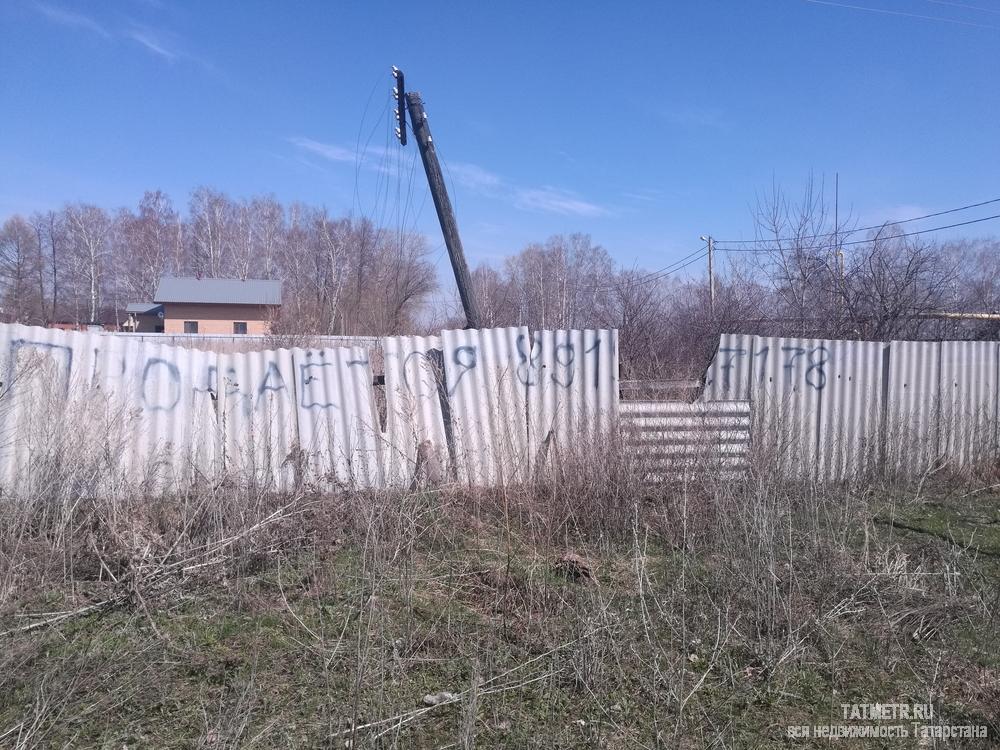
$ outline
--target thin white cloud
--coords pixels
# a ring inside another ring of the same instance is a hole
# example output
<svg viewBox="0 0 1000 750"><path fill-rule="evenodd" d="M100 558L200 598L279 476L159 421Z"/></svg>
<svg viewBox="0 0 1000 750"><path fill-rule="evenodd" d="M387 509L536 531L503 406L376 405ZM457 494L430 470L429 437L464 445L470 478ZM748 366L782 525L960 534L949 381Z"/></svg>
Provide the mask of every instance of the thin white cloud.
<svg viewBox="0 0 1000 750"><path fill-rule="evenodd" d="M458 162L446 164L447 173L458 183L473 190L482 191L498 188L503 183L499 176L475 164Z"/></svg>
<svg viewBox="0 0 1000 750"><path fill-rule="evenodd" d="M385 173L391 171L387 162L392 152L382 147L374 146L368 146L360 151L338 145L299 136L294 136L284 139L304 152L335 163L346 163L371 169Z"/></svg>
<svg viewBox="0 0 1000 750"><path fill-rule="evenodd" d="M112 38L112 34L102 25L90 17L83 14L46 4L39 3L34 6L37 11L53 22L64 26L82 29L97 34L106 39Z"/></svg>
<svg viewBox="0 0 1000 750"><path fill-rule="evenodd" d="M608 210L597 204L584 200L575 194L549 186L545 186L538 188L520 189L515 192L515 206L524 210L584 217L597 217L607 215Z"/></svg>
<svg viewBox="0 0 1000 750"><path fill-rule="evenodd" d="M499 175L477 164L462 162L453 162L444 164L446 178L469 191L489 198L503 200L520 210L536 212L585 217L596 217L608 215L610 211L604 207L584 199L576 193L550 186L526 187L511 184ZM384 172L390 171L385 163L394 153L381 147L370 147L359 153L353 149L300 136L292 136L284 140L305 152L335 163L349 163Z"/></svg>
<svg viewBox="0 0 1000 750"><path fill-rule="evenodd" d="M896 204L865 212L861 215L858 224L862 226L877 226L885 223L890 224L931 213L932 209L914 204Z"/></svg>
<svg viewBox="0 0 1000 750"><path fill-rule="evenodd" d="M633 191L626 191L620 194L628 200L644 202L655 202L663 200L664 196L662 190L643 188Z"/></svg>
<svg viewBox="0 0 1000 750"><path fill-rule="evenodd" d="M60 7L37 2L34 7L39 13L53 23L82 30L96 34L107 40L128 40L140 45L145 51L169 63L183 60L200 66L210 73L221 77L221 73L209 62L184 50L173 38L169 32L153 29L133 23L129 28L118 28L111 30L89 16Z"/></svg>
<svg viewBox="0 0 1000 750"><path fill-rule="evenodd" d="M355 162L357 158L356 154L353 150L303 137L288 137L287 141L299 148L328 160L338 162Z"/></svg>
<svg viewBox="0 0 1000 750"><path fill-rule="evenodd" d="M464 163L448 165L448 173L456 183L478 194L507 201L520 210L536 212L587 217L607 216L611 212L604 207L584 199L576 193L551 186L527 187L510 184L498 175L476 164Z"/></svg>
<svg viewBox="0 0 1000 750"><path fill-rule="evenodd" d="M170 49L165 43L154 34L147 30L143 30L133 29L126 33L128 37L142 46L151 53L162 58L171 63L177 60L182 54L174 49Z"/></svg>
<svg viewBox="0 0 1000 750"><path fill-rule="evenodd" d="M225 80L224 74L211 62L186 50L176 36L168 31L140 25L134 25L122 33L123 37L138 44L148 53L170 64L181 62L195 65L218 78Z"/></svg>

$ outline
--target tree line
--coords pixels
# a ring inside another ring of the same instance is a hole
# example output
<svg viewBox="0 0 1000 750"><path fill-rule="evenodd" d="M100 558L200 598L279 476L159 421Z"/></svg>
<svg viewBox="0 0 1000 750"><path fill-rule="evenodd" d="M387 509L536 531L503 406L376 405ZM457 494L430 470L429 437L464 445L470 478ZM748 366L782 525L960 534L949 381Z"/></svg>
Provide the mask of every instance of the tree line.
<svg viewBox="0 0 1000 750"><path fill-rule="evenodd" d="M186 218L181 216L169 197L159 191L145 193L136 210L124 208L114 212L86 203L69 204L61 209L8 218L0 230L0 306L4 321L43 325L57 322L122 324L128 302L152 301L162 275L281 279L285 293L278 328L313 333L384 335L413 328L417 311L436 287L436 274L423 236L378 228L370 220L331 216L326 209L296 203L286 207L270 196L238 201L210 188L200 188L191 195Z"/></svg>
<svg viewBox="0 0 1000 750"><path fill-rule="evenodd" d="M500 266L481 264L473 270L473 282L487 326L525 325L534 328L610 327L619 329L623 378L694 377L705 365L722 331L803 337L887 340L894 338L996 338L1000 332L997 321L956 321L930 317L942 311L996 312L1000 304L1000 243L989 240L938 243L920 236L905 237L892 225L858 235L849 221L835 222L821 192L808 186L801 200L791 201L777 188L757 202L755 241L719 255L714 314L706 277L620 267L606 250L582 234L558 235L510 254ZM284 301L275 330L295 334L385 335L426 332L465 325L454 294L435 302L438 280L426 237L299 203L284 205L268 195L238 201L216 190L201 187L191 194L184 217L162 191L147 192L136 208L112 211L80 202L59 209L9 217L0 228L0 315L4 321L43 325L59 322L121 324L128 302L151 301L161 275L281 279Z"/></svg>

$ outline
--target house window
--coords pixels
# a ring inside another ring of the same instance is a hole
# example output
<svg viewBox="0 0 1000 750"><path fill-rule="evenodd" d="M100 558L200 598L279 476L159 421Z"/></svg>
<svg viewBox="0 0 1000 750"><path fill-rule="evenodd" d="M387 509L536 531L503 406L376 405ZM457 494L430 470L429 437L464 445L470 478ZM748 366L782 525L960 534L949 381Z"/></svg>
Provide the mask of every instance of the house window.
<svg viewBox="0 0 1000 750"><path fill-rule="evenodd" d="M198 334L198 321L184 321L184 334Z"/></svg>
<svg viewBox="0 0 1000 750"><path fill-rule="evenodd" d="M247 322L233 322L233 334L247 334Z"/></svg>

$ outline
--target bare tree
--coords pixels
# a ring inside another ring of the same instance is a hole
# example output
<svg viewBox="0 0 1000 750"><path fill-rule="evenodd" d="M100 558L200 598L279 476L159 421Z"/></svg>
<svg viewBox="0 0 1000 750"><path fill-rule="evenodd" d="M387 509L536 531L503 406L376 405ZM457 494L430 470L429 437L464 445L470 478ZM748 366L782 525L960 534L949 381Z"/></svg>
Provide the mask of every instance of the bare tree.
<svg viewBox="0 0 1000 750"><path fill-rule="evenodd" d="M500 272L490 266L480 265L471 272L473 292L479 300L481 313L484 327L499 327L508 324L510 318L509 314L509 293L510 289ZM457 305L452 304L451 309L440 311L444 319L457 321L463 314Z"/></svg>
<svg viewBox="0 0 1000 750"><path fill-rule="evenodd" d="M412 329L414 324L413 313L420 302L436 289L437 284L433 267L427 262L428 248L423 236L408 234L389 238L388 234L380 245L374 282L370 291L372 298L380 303L376 306L364 305L371 317L366 321L362 321L362 325L374 333L386 334L394 331Z"/></svg>
<svg viewBox="0 0 1000 750"><path fill-rule="evenodd" d="M790 201L776 185L757 201L757 242L742 248L755 251L721 256L714 313L704 279L617 268L607 251L582 234L559 235L528 245L496 267L482 265L473 271L473 284L489 327L521 325L537 328L615 327L620 330L622 377L662 379L697 377L724 332L833 338L954 337L997 337L997 321L939 322L926 315L941 310L996 312L1000 304L1000 254L995 240L937 245L902 237L899 228L889 225L864 234L846 214L838 223L821 186L810 180L800 200ZM162 191L146 192L136 209L110 214L97 206L77 204L24 219L10 216L0 231L0 304L5 319L29 322L107 320L127 302L150 300L162 274L280 278L285 294L277 329L294 333L391 335L425 329L431 320L444 326L465 324L456 301L447 295L432 312L427 308L438 283L425 237L300 204L285 207L271 196L234 200L217 190L198 188L190 197L188 218L182 218Z"/></svg>
<svg viewBox="0 0 1000 750"><path fill-rule="evenodd" d="M281 249L285 232L285 212L280 203L272 196L253 199L250 203L250 213L256 239L254 273L263 278L273 278L277 270L276 261Z"/></svg>
<svg viewBox="0 0 1000 750"><path fill-rule="evenodd" d="M949 296L950 307L963 312L1000 313L1000 241L993 239L981 239L949 243L944 249L946 263L957 270L957 277L953 281ZM947 330L940 331L937 335L955 337L962 335L977 339L1000 339L1000 321L987 319L978 320L952 321Z"/></svg>
<svg viewBox="0 0 1000 750"><path fill-rule="evenodd" d="M927 324L926 314L944 309L947 303L947 291L956 277L953 268L944 263L939 247L903 238L881 240L877 235L869 242L859 246L847 255L839 287L843 301L841 318L850 324L849 336L853 338L888 340L906 333L911 336L919 336L919 329Z"/></svg>
<svg viewBox="0 0 1000 750"><path fill-rule="evenodd" d="M551 329L582 327L593 324L602 309L607 306L615 274L613 262L605 249L592 243L588 235L574 234L569 236L557 235L549 238L545 244L531 244L516 255L507 258L501 272L482 266L476 269L474 276L482 306L488 310L487 317L497 325L526 325Z"/></svg>
<svg viewBox="0 0 1000 750"><path fill-rule="evenodd" d="M220 192L201 186L192 195L189 206L190 216L190 266L198 276L219 277L225 274L230 258L235 208L229 198Z"/></svg>
<svg viewBox="0 0 1000 750"><path fill-rule="evenodd" d="M324 209L313 209L296 204L289 209L287 226L276 241L275 271L284 281L289 304L283 307L281 324L284 329L333 334L388 334L413 329L416 312L436 286L433 267L427 262L428 249L422 238L380 230L368 220L332 219Z"/></svg>
<svg viewBox="0 0 1000 750"><path fill-rule="evenodd" d="M42 261L37 235L32 226L19 215L8 219L0 230L0 282L3 286L2 291L3 316L7 321L23 323L41 323L43 300L36 283Z"/></svg>
<svg viewBox="0 0 1000 750"><path fill-rule="evenodd" d="M611 281L612 287L605 306L601 313L600 322L602 326L619 329L619 350L622 354L621 373L624 379L663 377L660 367L663 361L670 330L665 302L673 285L668 279L651 279L648 275L639 271L631 270L619 274Z"/></svg>
<svg viewBox="0 0 1000 750"><path fill-rule="evenodd" d="M58 320L60 313L62 268L66 263L65 249L68 245L67 232L64 213L51 210L46 212L32 214L31 223L36 233L41 259L39 270L39 287L43 300L48 290L48 303L44 306L43 315L49 321Z"/></svg>
<svg viewBox="0 0 1000 750"><path fill-rule="evenodd" d="M110 243L113 224L106 211L96 206L85 204L74 204L66 207L64 211L73 254L89 286L89 313L88 322L98 322L101 305L105 267L110 254Z"/></svg>
<svg viewBox="0 0 1000 750"><path fill-rule="evenodd" d="M123 288L132 301L152 301L159 280L168 269L173 270L173 260L177 254L179 218L168 197L160 191L146 192L139 204L138 215L122 210L117 217L118 228L115 234L116 262Z"/></svg>
<svg viewBox="0 0 1000 750"><path fill-rule="evenodd" d="M341 296L348 270L348 243L345 220L331 220L325 209L319 210L296 204L290 208L288 228L279 261L280 271L293 298L293 306L283 308L283 317L288 324L316 333L336 333Z"/></svg>
<svg viewBox="0 0 1000 750"><path fill-rule="evenodd" d="M900 236L898 227L888 224L860 238L849 221L835 225L822 191L810 180L798 205L788 201L777 187L757 204L758 237L767 243L756 248L761 277L767 281L773 296L772 318L760 322L782 335L885 339L907 332L918 336L924 313L940 308L954 276L938 247Z"/></svg>

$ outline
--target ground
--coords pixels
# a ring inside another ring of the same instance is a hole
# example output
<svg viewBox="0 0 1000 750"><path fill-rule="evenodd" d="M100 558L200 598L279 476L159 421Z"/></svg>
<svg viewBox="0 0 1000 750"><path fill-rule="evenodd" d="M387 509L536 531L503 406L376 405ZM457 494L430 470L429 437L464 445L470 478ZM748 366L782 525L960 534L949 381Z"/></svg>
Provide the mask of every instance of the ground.
<svg viewBox="0 0 1000 750"><path fill-rule="evenodd" d="M602 523L562 527L538 521L523 497L516 511L469 507L468 498L436 492L371 501L364 513L329 498L305 498L273 524L254 524L201 550L192 545L183 565L162 571L169 556L134 547L131 559L114 556L97 530L78 551L38 559L47 575L23 576L0 609L0 676L0 747L213 748L235 747L564 748L828 747L826 740L788 738L787 726L841 723L841 703L928 703L944 723L986 725L992 739L948 742L947 748L1000 745L1000 650L997 646L1000 587L1000 497L981 483L942 483L930 489L758 488L751 494L684 490L609 508ZM931 747L912 739L840 741L842 747ZM66 618L27 631L44 614ZM444 692L440 705L427 705L424 697ZM740 518L729 516L730 501L744 508Z"/></svg>

